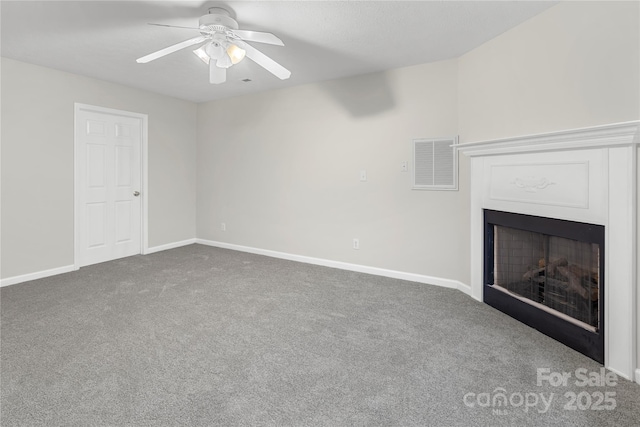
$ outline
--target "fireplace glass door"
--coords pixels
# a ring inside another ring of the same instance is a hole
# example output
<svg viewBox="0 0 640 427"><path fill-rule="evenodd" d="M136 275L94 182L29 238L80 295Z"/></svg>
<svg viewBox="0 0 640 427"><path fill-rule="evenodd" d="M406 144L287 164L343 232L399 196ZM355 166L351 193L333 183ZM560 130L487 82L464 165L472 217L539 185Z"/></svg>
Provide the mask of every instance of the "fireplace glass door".
<svg viewBox="0 0 640 427"><path fill-rule="evenodd" d="M498 309L602 363L604 356L604 312L604 226L497 211L485 210L485 274L484 301Z"/></svg>
<svg viewBox="0 0 640 427"><path fill-rule="evenodd" d="M599 268L600 260L599 245L540 233L500 226L494 226L494 285L528 300L545 306L553 310L560 316L567 316L568 320L594 331L599 328Z"/></svg>

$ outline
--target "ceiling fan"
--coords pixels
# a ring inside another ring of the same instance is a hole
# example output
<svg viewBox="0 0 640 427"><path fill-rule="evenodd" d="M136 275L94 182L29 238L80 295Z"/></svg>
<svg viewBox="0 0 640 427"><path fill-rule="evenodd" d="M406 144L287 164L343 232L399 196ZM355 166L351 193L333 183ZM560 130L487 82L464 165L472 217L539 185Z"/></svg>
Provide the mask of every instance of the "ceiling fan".
<svg viewBox="0 0 640 427"><path fill-rule="evenodd" d="M248 41L283 46L285 45L280 39L271 33L242 30L238 29L238 23L232 18L227 10L217 7L209 8L209 13L199 18L199 27L184 27L162 24L149 24L161 26L198 30L200 35L152 53L137 59L137 63L146 63L191 46L201 44L201 46L193 51L202 61L209 65L209 78L211 84L218 84L226 82L226 69L239 62L246 56L282 80L290 78L291 72L246 42Z"/></svg>

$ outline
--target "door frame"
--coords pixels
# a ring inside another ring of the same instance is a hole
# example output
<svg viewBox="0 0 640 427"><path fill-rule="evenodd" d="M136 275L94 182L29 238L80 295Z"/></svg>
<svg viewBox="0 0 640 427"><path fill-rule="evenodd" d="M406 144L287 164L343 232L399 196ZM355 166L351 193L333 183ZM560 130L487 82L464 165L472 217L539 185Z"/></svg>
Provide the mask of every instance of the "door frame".
<svg viewBox="0 0 640 427"><path fill-rule="evenodd" d="M82 214L80 199L80 192L83 187L80 182L85 178L80 176L80 162L85 160L78 158L78 152L81 141L77 131L78 117L81 111L93 112L115 116L122 116L139 120L141 137L140 158L141 207L140 214L141 215L140 240L141 254L148 254L148 248L148 135L148 114L143 114L80 103L74 103L74 270L80 269L80 240L79 219Z"/></svg>

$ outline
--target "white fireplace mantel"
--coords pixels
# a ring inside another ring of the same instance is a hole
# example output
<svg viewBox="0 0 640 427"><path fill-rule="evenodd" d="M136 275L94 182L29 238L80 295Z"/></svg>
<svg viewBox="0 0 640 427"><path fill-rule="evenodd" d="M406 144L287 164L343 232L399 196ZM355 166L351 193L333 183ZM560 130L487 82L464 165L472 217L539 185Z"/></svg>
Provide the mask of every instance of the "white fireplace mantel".
<svg viewBox="0 0 640 427"><path fill-rule="evenodd" d="M471 157L470 173L471 191L471 295L478 300L483 301L483 210L488 209L605 225L605 332L605 366L625 378L632 380L636 371L636 381L640 383L640 372L637 359L638 329L637 309L640 305L637 277L637 176L637 147L640 142L640 121L635 121L595 127L487 141L465 143L456 146L461 152Z"/></svg>

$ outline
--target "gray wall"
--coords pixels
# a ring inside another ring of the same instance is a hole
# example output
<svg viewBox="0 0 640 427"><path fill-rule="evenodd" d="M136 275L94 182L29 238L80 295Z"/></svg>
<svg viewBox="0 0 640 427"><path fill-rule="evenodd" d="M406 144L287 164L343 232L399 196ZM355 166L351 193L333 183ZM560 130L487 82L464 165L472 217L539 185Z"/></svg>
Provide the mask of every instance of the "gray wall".
<svg viewBox="0 0 640 427"><path fill-rule="evenodd" d="M74 140L73 136L74 102L149 114L149 195L149 247L195 238L195 183L196 104L97 80L2 58L1 129L2 150L1 179L2 202L1 207L1 277L6 278L74 264L74 218L73 214L74 182Z"/></svg>
<svg viewBox="0 0 640 427"><path fill-rule="evenodd" d="M466 171L462 172L460 191L414 191L410 190L411 174L401 171L401 161L411 161L411 142L413 138L457 135L457 62L452 60L328 82L297 87L203 104L198 109L198 184L197 233L200 238L295 254L468 282L468 201ZM368 182L359 182L359 172L367 170ZM360 239L360 250L352 250L352 238ZM220 222L226 222L227 232L220 231Z"/></svg>
<svg viewBox="0 0 640 427"><path fill-rule="evenodd" d="M553 7L461 57L459 61L459 128L461 139L465 142L532 134L636 120L640 117L640 51L639 4L635 2L565 2Z"/></svg>

